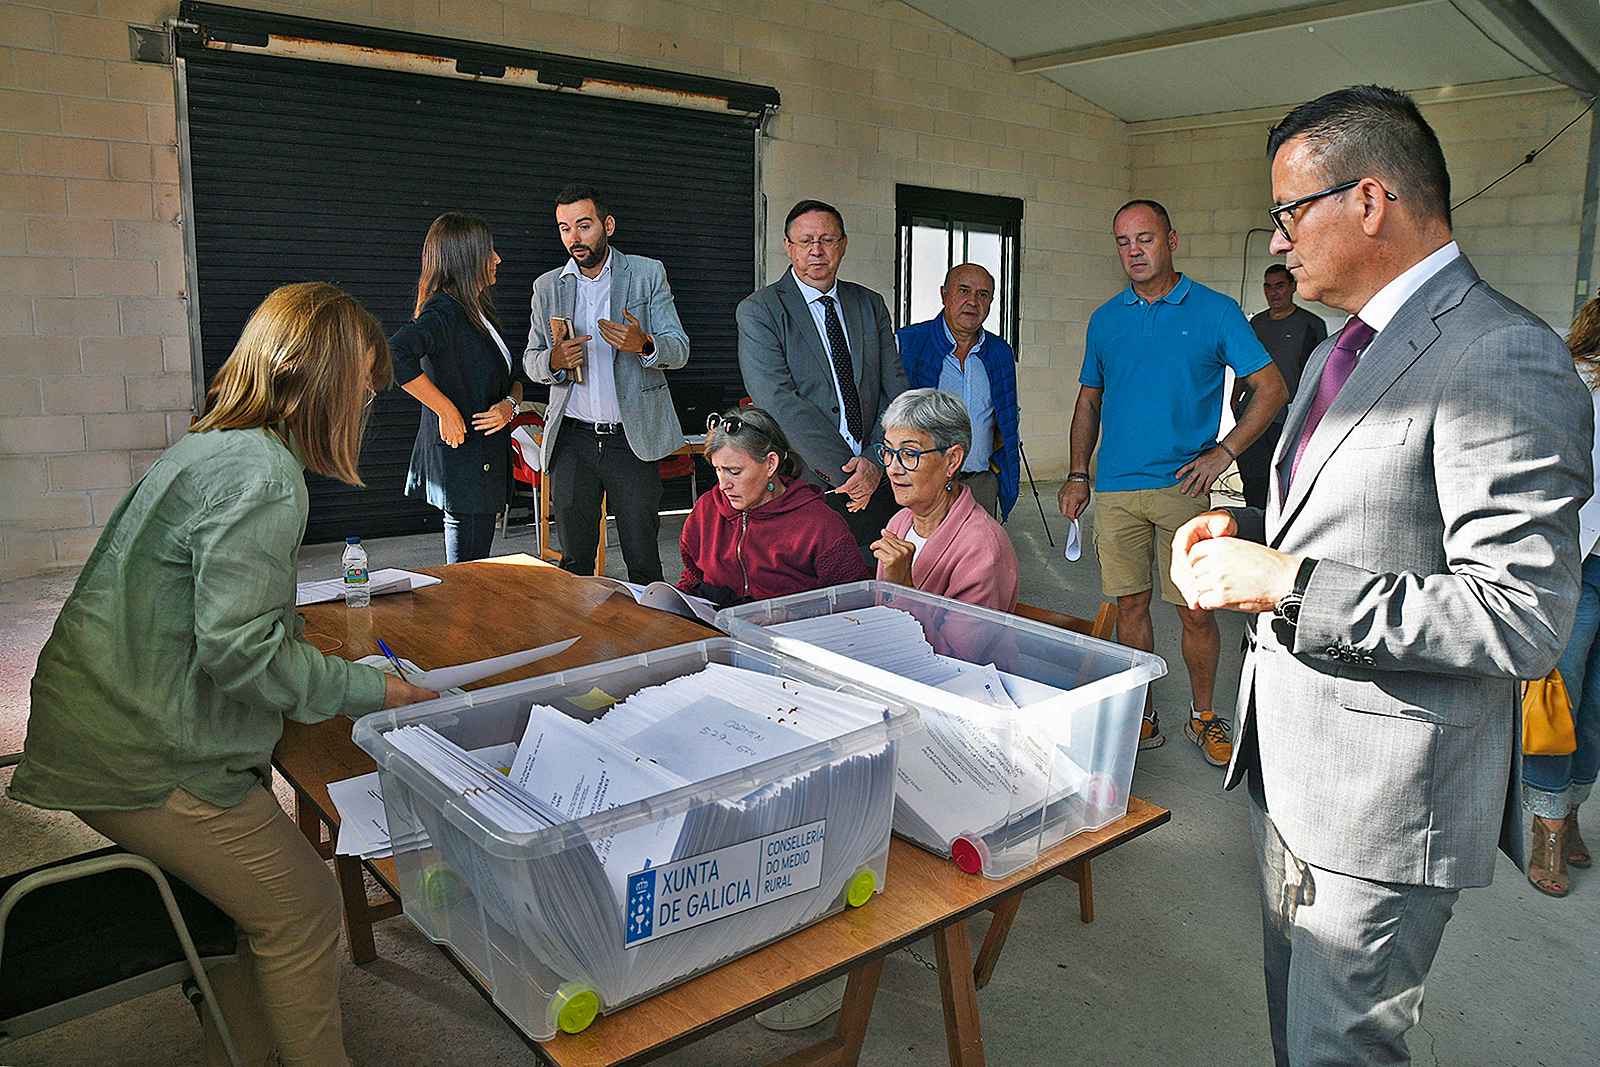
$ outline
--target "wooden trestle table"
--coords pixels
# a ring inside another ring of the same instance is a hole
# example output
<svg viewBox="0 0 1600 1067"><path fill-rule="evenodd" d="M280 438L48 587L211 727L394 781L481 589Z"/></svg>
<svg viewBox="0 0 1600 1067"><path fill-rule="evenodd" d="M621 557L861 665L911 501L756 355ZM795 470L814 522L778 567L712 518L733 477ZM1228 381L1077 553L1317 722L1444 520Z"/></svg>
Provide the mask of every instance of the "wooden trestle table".
<svg viewBox="0 0 1600 1067"><path fill-rule="evenodd" d="M1166 810L1132 797L1127 815L1099 831L1082 833L1048 851L1039 861L998 882L963 873L953 863L894 837L884 890L863 907L848 909L708 973L596 1021L582 1033L528 1042L545 1062L563 1067L614 1067L641 1064L840 975L850 976L834 1035L779 1062L775 1067L847 1067L858 1060L884 959L891 952L930 936L934 938L950 1062L955 1067L979 1067L985 1063L966 918L1011 900L1078 861L1098 856L1170 820ZM702 624L650 609L525 554L426 569L444 582L415 592L375 597L368 609L348 610L342 602L304 607L308 638L322 650L354 659L378 653L377 636L424 669L493 656L580 635L582 639L563 653L483 682L495 684L717 636ZM298 824L320 851L333 858L343 898L350 952L358 964L376 958L372 923L401 913L393 860L364 861L332 854L339 818L326 790L329 783L373 771L375 762L350 739L350 720L341 717L310 726L288 722L273 762L295 792ZM365 867L389 899L370 902L362 874ZM446 948L446 955L487 996L486 982Z"/></svg>

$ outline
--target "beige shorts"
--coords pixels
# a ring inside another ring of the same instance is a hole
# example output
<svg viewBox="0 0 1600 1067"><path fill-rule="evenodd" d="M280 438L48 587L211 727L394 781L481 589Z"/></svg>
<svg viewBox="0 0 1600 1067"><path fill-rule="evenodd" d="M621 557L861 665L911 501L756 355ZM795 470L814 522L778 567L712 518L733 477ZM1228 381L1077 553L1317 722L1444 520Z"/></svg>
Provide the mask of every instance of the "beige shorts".
<svg viewBox="0 0 1600 1067"><path fill-rule="evenodd" d="M1151 569L1152 553L1159 572L1163 600L1179 606L1188 603L1171 579L1172 541L1178 528L1210 507L1209 496L1190 497L1175 485L1167 488L1109 492L1097 494L1092 538L1101 564L1103 593L1108 599L1140 593L1152 589Z"/></svg>

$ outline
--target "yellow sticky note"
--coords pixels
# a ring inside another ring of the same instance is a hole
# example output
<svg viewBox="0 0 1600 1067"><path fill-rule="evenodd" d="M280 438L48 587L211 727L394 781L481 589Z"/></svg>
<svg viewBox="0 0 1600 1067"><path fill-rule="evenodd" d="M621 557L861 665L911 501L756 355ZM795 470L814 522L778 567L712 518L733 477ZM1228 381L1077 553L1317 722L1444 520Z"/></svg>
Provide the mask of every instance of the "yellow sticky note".
<svg viewBox="0 0 1600 1067"><path fill-rule="evenodd" d="M596 711L616 703L616 699L595 686L587 693L581 696L566 698L572 703L585 711Z"/></svg>

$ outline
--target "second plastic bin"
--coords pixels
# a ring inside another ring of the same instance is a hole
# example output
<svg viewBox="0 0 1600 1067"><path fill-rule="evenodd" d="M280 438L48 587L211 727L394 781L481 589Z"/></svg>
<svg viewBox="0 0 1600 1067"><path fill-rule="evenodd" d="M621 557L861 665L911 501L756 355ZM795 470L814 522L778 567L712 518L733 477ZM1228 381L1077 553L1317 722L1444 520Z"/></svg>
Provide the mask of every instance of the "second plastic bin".
<svg viewBox="0 0 1600 1067"><path fill-rule="evenodd" d="M965 869L999 879L1035 860L1043 850L1083 830L1100 828L1126 813L1147 685L1167 672L1161 657L1016 616L936 596L893 583L867 581L723 609L717 622L742 641L806 660L912 704L924 714L919 730L903 739L895 831L932 851L952 856ZM776 624L857 613L869 608L897 609L915 619L933 653L957 665L994 665L1018 710L1008 710L905 677L914 649L877 651L867 663L770 630ZM917 759L926 773L912 781Z"/></svg>

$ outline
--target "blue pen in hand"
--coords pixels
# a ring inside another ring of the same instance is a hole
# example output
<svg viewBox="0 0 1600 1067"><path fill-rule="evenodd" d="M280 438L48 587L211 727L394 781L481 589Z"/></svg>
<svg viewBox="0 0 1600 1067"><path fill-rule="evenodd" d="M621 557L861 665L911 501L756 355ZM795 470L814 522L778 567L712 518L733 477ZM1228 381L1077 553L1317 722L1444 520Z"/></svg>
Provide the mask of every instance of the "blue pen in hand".
<svg viewBox="0 0 1600 1067"><path fill-rule="evenodd" d="M400 662L394 654L381 638L377 638L377 642L385 656L393 666L398 676L401 680L406 680L406 673Z"/></svg>

